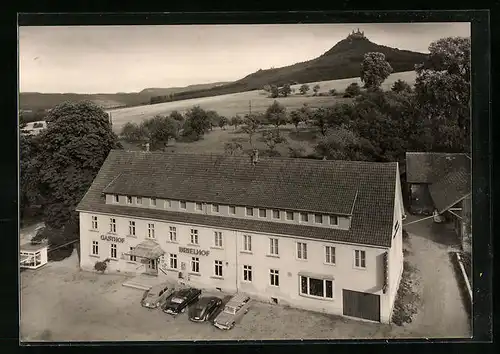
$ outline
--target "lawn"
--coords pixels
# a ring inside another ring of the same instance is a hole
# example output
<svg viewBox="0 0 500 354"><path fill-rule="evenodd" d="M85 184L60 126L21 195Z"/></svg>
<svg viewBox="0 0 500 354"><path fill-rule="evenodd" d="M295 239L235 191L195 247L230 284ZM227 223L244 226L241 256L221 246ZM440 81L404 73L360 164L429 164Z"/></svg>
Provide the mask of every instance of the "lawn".
<svg viewBox="0 0 500 354"><path fill-rule="evenodd" d="M359 78L348 79L334 80L310 83L311 91L305 95L299 95L298 90L301 85L293 85L291 89L295 89L296 93L288 97L272 98L263 90L258 90L232 94L199 98L149 105L109 110L112 115L113 125L113 130L118 133L126 122L139 122L157 115L166 115L176 110L183 113L194 106L197 105L206 110L215 110L221 115L229 117L236 115L243 115L248 113L251 107L252 112L264 112L276 99L289 110L300 108L305 102L311 107L322 107L332 105L338 102L346 101L345 99L335 96L312 96L312 87L316 84L320 85L319 94L326 92L332 89L342 92L350 83L355 82L361 83ZM383 89L389 89L396 80L401 79L413 84L415 80L415 73L412 71L392 74L383 84Z"/></svg>

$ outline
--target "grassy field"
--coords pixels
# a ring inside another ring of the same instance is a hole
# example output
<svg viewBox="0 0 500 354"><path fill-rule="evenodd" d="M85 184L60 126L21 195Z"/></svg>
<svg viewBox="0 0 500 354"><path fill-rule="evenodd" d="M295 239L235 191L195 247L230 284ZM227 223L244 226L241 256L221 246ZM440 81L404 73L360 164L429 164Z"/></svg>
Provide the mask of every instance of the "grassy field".
<svg viewBox="0 0 500 354"><path fill-rule="evenodd" d="M224 146L226 142L236 142L240 143L245 151L250 150L251 146L248 139L248 134L243 133L240 128L234 129L234 127L226 127L226 129L215 128L203 136L201 140L193 142L179 142L171 143L167 152L215 154L224 154ZM312 153L317 142L321 135L318 130L312 127L299 126L298 132L292 124L280 127L281 134L287 139L287 143L278 145L276 149L282 156L289 156L289 148L297 149L302 148L306 154ZM267 150L267 146L262 140L262 131L266 129L271 129L271 127L260 129L253 138L254 147L260 150ZM122 141L125 149L130 150L141 150L144 149L136 145L127 143Z"/></svg>
<svg viewBox="0 0 500 354"><path fill-rule="evenodd" d="M276 99L270 98L267 93L261 90L250 91L232 94L200 98L149 105L110 110L112 114L114 132L119 132L124 124L128 122L139 122L157 115L166 115L176 110L183 113L194 106L197 105L206 110L215 110L220 114L229 117L239 114L243 115L249 112L249 104L253 112L264 112L273 101L276 100L285 105L288 110L292 110L301 107L305 102L312 107L319 107L331 105L344 99L330 96L312 96L312 88L316 84L320 85L320 93L335 89L341 93L350 83L355 82L361 83L359 78L352 78L346 79L326 81L309 83L311 90L307 95L302 95L298 94L298 90L301 85L295 85L291 87L297 92L286 98L281 97ZM392 74L383 84L384 89L389 89L396 80L401 79L411 84L415 82L415 71Z"/></svg>

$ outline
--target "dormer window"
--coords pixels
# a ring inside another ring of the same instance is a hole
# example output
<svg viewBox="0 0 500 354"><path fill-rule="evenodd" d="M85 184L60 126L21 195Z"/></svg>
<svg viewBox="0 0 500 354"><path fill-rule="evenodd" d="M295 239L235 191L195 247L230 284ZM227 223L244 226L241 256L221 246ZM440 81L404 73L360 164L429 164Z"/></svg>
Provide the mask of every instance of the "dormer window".
<svg viewBox="0 0 500 354"><path fill-rule="evenodd" d="M213 204L212 207L212 211L218 213L219 211L219 205L217 204Z"/></svg>
<svg viewBox="0 0 500 354"><path fill-rule="evenodd" d="M315 223L321 224L322 223L322 219L323 219L321 214L315 214Z"/></svg>
<svg viewBox="0 0 500 354"><path fill-rule="evenodd" d="M330 215L329 220L330 225L338 225L338 217L335 215Z"/></svg>
<svg viewBox="0 0 500 354"><path fill-rule="evenodd" d="M300 221L303 222L308 222L309 220L308 215L309 217L308 213L300 213Z"/></svg>
<svg viewBox="0 0 500 354"><path fill-rule="evenodd" d="M119 196L118 195L114 195L113 198L115 199L113 199L115 203L119 203Z"/></svg>
<svg viewBox="0 0 500 354"><path fill-rule="evenodd" d="M138 204L142 204L142 198L141 197L137 197L136 199L136 203Z"/></svg>
<svg viewBox="0 0 500 354"><path fill-rule="evenodd" d="M127 196L127 204L132 204L132 197L131 196Z"/></svg>
<svg viewBox="0 0 500 354"><path fill-rule="evenodd" d="M267 216L267 210L265 209L259 209L259 217L264 218L268 217Z"/></svg>
<svg viewBox="0 0 500 354"><path fill-rule="evenodd" d="M203 207L202 208L202 203L197 203L199 202L195 203L195 207L197 211L202 211Z"/></svg>
<svg viewBox="0 0 500 354"><path fill-rule="evenodd" d="M150 205L152 206L156 206L156 198L151 198L150 201Z"/></svg>
<svg viewBox="0 0 500 354"><path fill-rule="evenodd" d="M273 218L276 219L280 219L280 211L278 210L273 210Z"/></svg>
<svg viewBox="0 0 500 354"><path fill-rule="evenodd" d="M253 208L249 207L247 207L246 210L246 215L248 216L252 216L254 215L253 210Z"/></svg>
<svg viewBox="0 0 500 354"><path fill-rule="evenodd" d="M181 209L185 209L187 208L186 203L185 201L180 201L180 207Z"/></svg>

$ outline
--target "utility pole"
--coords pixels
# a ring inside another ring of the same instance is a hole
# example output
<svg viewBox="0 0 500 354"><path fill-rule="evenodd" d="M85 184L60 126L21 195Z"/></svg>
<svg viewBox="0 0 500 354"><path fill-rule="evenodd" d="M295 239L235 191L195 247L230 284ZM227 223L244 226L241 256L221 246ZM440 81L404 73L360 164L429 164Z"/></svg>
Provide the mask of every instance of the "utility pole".
<svg viewBox="0 0 500 354"><path fill-rule="evenodd" d="M109 113L109 122L111 129L112 127L112 115L110 111Z"/></svg>

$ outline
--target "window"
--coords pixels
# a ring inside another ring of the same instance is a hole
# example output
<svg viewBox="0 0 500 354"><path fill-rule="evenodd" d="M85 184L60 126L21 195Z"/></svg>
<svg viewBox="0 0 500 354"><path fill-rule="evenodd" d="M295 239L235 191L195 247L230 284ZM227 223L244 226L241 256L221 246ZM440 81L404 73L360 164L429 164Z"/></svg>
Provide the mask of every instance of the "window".
<svg viewBox="0 0 500 354"><path fill-rule="evenodd" d="M131 196L127 196L126 200L127 202L127 204L132 204L132 197Z"/></svg>
<svg viewBox="0 0 500 354"><path fill-rule="evenodd" d="M294 219L294 213L290 211L287 211L286 214L286 219L290 221L293 221Z"/></svg>
<svg viewBox="0 0 500 354"><path fill-rule="evenodd" d="M212 211L218 213L219 211L219 205L217 204L213 204L212 207Z"/></svg>
<svg viewBox="0 0 500 354"><path fill-rule="evenodd" d="M243 280L248 282L252 282L252 266L248 265L244 265L243 268Z"/></svg>
<svg viewBox="0 0 500 354"><path fill-rule="evenodd" d="M222 249L222 232L216 231L214 233L214 241L215 247L221 247Z"/></svg>
<svg viewBox="0 0 500 354"><path fill-rule="evenodd" d="M361 250L355 250L355 267L360 268L366 268L366 252Z"/></svg>
<svg viewBox="0 0 500 354"><path fill-rule="evenodd" d="M155 225L152 223L148 223L148 237L151 238L155 238Z"/></svg>
<svg viewBox="0 0 500 354"><path fill-rule="evenodd" d="M276 219L280 219L280 211L278 210L273 210L273 218Z"/></svg>
<svg viewBox="0 0 500 354"><path fill-rule="evenodd" d="M297 242L297 258L300 259L307 259L307 244L305 243Z"/></svg>
<svg viewBox="0 0 500 354"><path fill-rule="evenodd" d="M191 263L192 267L191 268L192 272L199 273L199 258L197 257L192 257L192 259Z"/></svg>
<svg viewBox="0 0 500 354"><path fill-rule="evenodd" d="M215 276L221 277L223 276L222 267L222 261L219 260L215 260Z"/></svg>
<svg viewBox="0 0 500 354"><path fill-rule="evenodd" d="M142 204L142 198L140 197L136 197L136 203L138 204Z"/></svg>
<svg viewBox="0 0 500 354"><path fill-rule="evenodd" d="M300 276L301 280L300 294L305 295L319 297L333 299L333 281L324 279L317 279L304 276Z"/></svg>
<svg viewBox="0 0 500 354"><path fill-rule="evenodd" d="M111 249L110 256L111 258L116 259L117 257L117 245L115 244L111 244L111 246L110 251Z"/></svg>
<svg viewBox="0 0 500 354"><path fill-rule="evenodd" d="M129 235L134 236L135 236L135 221L129 221Z"/></svg>
<svg viewBox="0 0 500 354"><path fill-rule="evenodd" d="M308 216L310 216L306 213L300 213L300 218L301 222L308 222Z"/></svg>
<svg viewBox="0 0 500 354"><path fill-rule="evenodd" d="M325 246L325 263L331 264L335 264L335 247L329 246Z"/></svg>
<svg viewBox="0 0 500 354"><path fill-rule="evenodd" d="M119 196L117 195L112 196L114 197L114 201L115 203L119 203Z"/></svg>
<svg viewBox="0 0 500 354"><path fill-rule="evenodd" d="M156 198L151 198L150 201L150 205L152 206L156 206Z"/></svg>
<svg viewBox="0 0 500 354"><path fill-rule="evenodd" d="M173 269L177 269L177 255L175 254L170 254L169 260L170 262L170 268Z"/></svg>
<svg viewBox="0 0 500 354"><path fill-rule="evenodd" d="M330 225L338 225L338 217L335 215L330 215L329 219L330 223Z"/></svg>
<svg viewBox="0 0 500 354"><path fill-rule="evenodd" d="M270 270L270 285L275 286L279 286L279 270L271 269Z"/></svg>
<svg viewBox="0 0 500 354"><path fill-rule="evenodd" d="M198 230L196 229L191 229L191 244L198 244Z"/></svg>
<svg viewBox="0 0 500 354"><path fill-rule="evenodd" d="M234 206L229 206L229 213L233 215L236 214L236 207Z"/></svg>
<svg viewBox="0 0 500 354"><path fill-rule="evenodd" d="M115 233L116 233L116 219L114 218L110 218L110 232Z"/></svg>
<svg viewBox="0 0 500 354"><path fill-rule="evenodd" d="M267 215L267 210L265 209L259 209L259 217L265 218Z"/></svg>
<svg viewBox="0 0 500 354"><path fill-rule="evenodd" d="M202 203L195 203L195 209L198 211L202 211L203 207L202 209Z"/></svg>
<svg viewBox="0 0 500 354"><path fill-rule="evenodd" d="M247 207L246 210L246 215L248 216L252 216L254 215L254 211L253 208Z"/></svg>
<svg viewBox="0 0 500 354"><path fill-rule="evenodd" d="M169 235L170 241L175 242L177 241L176 234L176 227L170 226L169 229Z"/></svg>
<svg viewBox="0 0 500 354"><path fill-rule="evenodd" d="M243 235L243 250L246 251L251 252L252 250L251 236L249 235Z"/></svg>
<svg viewBox="0 0 500 354"><path fill-rule="evenodd" d="M315 223L317 223L321 224L323 222L322 218L323 219L322 215L320 214L315 214Z"/></svg>
<svg viewBox="0 0 500 354"><path fill-rule="evenodd" d="M93 230L97 230L98 228L97 216L92 216L92 228Z"/></svg>
<svg viewBox="0 0 500 354"><path fill-rule="evenodd" d="M187 208L186 203L185 201L180 201L180 207L181 209L185 209Z"/></svg>
<svg viewBox="0 0 500 354"><path fill-rule="evenodd" d="M92 244L92 255L98 255L99 253L98 241L93 241Z"/></svg>
<svg viewBox="0 0 500 354"><path fill-rule="evenodd" d="M167 208L171 208L172 206L172 201L170 200L166 200L165 203L165 207Z"/></svg>
<svg viewBox="0 0 500 354"><path fill-rule="evenodd" d="M278 255L278 239L276 238L270 238L270 254L273 255Z"/></svg>
<svg viewBox="0 0 500 354"><path fill-rule="evenodd" d="M130 256L130 261L136 262L136 256L130 255L129 258ZM130 247L130 252L132 252L134 248L132 247Z"/></svg>

